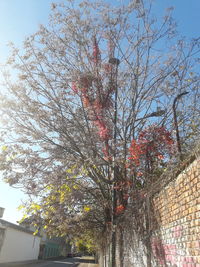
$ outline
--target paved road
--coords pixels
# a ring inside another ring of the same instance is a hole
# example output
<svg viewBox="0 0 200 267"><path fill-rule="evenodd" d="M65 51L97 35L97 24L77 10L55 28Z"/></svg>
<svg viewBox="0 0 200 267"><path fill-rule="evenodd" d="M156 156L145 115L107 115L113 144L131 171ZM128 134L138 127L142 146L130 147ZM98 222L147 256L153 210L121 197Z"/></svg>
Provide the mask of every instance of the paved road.
<svg viewBox="0 0 200 267"><path fill-rule="evenodd" d="M67 258L69 259L61 260L47 261L33 264L29 264L25 266L22 267L74 267L78 266L79 262L78 263L79 259L77 258Z"/></svg>
<svg viewBox="0 0 200 267"><path fill-rule="evenodd" d="M5 267L98 267L98 265L93 263L95 262L94 261L92 257L77 257L75 258L69 258L62 260L43 261L39 261L34 263L33 262L26 264L14 264L8 265L10 264L5 264ZM2 265L0 264L0 267L4 265Z"/></svg>

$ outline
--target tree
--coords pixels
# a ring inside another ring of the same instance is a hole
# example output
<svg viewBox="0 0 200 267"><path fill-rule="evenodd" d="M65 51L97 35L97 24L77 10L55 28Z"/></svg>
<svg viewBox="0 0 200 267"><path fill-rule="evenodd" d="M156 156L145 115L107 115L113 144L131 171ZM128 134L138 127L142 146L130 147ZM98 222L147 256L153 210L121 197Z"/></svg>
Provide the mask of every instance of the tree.
<svg viewBox="0 0 200 267"><path fill-rule="evenodd" d="M190 96L190 104L184 114L179 111L178 119L181 124L181 141L186 143L188 136L196 138L196 125L192 134L188 128L194 119L199 117L199 78L196 65L199 53L199 39L188 42L179 39L175 33L175 23L171 19L171 8L160 23L151 14L152 2L139 0L114 8L103 2L94 3L84 2L74 7L73 1L68 4L52 5L52 13L48 27L41 26L37 33L27 38L24 43L24 51L22 52L13 47L11 56L7 63L17 71L18 79L13 81L6 74L4 86L8 89L8 96L1 95L1 116L5 122L5 126L2 130L2 144L6 145L1 154L2 160L1 167L5 180L12 185L21 185L27 193L38 198L41 203L37 208L32 207L33 213L41 215L50 232L54 228L76 233L78 229L95 230L97 237L113 233L113 252L112 267L115 267L115 230L119 221L124 219L123 214L129 202L129 194L136 186L137 176L134 172L139 166L132 158L138 141L141 146L141 133L153 124L164 132L173 134L173 113L172 108L174 97L187 89ZM142 169L147 168L141 185L147 185L153 172L155 180L163 166L155 165L143 157L140 161ZM154 163L167 147L161 146L161 151L155 150L150 159ZM179 107L184 104L185 99L181 99Z"/></svg>

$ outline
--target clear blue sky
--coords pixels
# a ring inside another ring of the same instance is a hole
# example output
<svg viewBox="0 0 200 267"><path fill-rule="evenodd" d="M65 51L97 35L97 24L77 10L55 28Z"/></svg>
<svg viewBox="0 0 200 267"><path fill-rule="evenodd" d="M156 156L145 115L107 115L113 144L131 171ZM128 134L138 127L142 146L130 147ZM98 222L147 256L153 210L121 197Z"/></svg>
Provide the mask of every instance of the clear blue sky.
<svg viewBox="0 0 200 267"><path fill-rule="evenodd" d="M10 41L14 42L18 46L23 43L24 38L37 30L39 24L47 24L50 11L50 6L51 2L61 2L58 0L0 0L0 65L4 62L8 55L8 50L5 45ZM166 8L170 6L174 6L174 17L178 24L178 30L181 34L183 36L190 38L194 37L196 38L200 36L200 0L155 0L156 5L155 7L155 11L157 15L161 16ZM6 208L4 218L9 221L15 222L21 218L21 213L15 209L21 204L21 199L25 199L23 193L16 189L11 188L2 182L0 182L0 206Z"/></svg>

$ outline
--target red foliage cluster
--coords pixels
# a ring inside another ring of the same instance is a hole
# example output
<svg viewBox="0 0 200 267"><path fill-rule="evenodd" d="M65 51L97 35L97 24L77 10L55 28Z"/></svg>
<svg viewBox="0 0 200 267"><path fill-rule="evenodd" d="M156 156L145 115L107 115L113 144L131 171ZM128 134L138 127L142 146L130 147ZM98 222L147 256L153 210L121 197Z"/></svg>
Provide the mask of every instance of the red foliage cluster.
<svg viewBox="0 0 200 267"><path fill-rule="evenodd" d="M147 161L154 160L159 160L161 161L165 159L166 154L168 154L169 155L172 151L173 146L174 142L171 136L171 133L163 127L155 125L152 125L147 128L139 134L138 140L132 140L131 145L129 149L130 155L129 159L134 162L137 167L141 164L141 160L145 160Z"/></svg>
<svg viewBox="0 0 200 267"><path fill-rule="evenodd" d="M100 138L104 143L103 152L106 160L110 160L111 158L109 154L109 147L108 142L112 136L112 132L109 126L105 117L106 110L112 107L111 95L113 94L115 87L109 85L107 89L103 89L101 78L99 73L93 76L86 74L81 76L77 80L72 82L72 89L74 93L80 96L84 107L88 110L89 117L98 130L98 134ZM101 55L100 50L95 36L93 39L93 47L92 60L96 69L95 73L101 66ZM112 70L112 65L108 63L104 67L108 75Z"/></svg>
<svg viewBox="0 0 200 267"><path fill-rule="evenodd" d="M140 133L139 137L139 141L144 143L148 141L154 141L155 143L158 142L160 146L162 144L164 145L162 146L171 145L174 143L174 142L171 136L171 134L166 128L162 126L158 126L154 124L154 125L149 126L149 127Z"/></svg>
<svg viewBox="0 0 200 267"><path fill-rule="evenodd" d="M125 205L124 207L121 203L121 205L117 206L115 210L115 214L117 214L117 215L122 213L125 209Z"/></svg>
<svg viewBox="0 0 200 267"><path fill-rule="evenodd" d="M143 155L145 153L143 145L142 146L139 142L138 144L137 141L133 139L131 143L131 145L129 149L130 155L132 155L128 158L131 160L133 160L136 165L139 165L140 163L140 159L141 155Z"/></svg>
<svg viewBox="0 0 200 267"><path fill-rule="evenodd" d="M130 188L132 184L132 181L128 181L130 180L126 181L121 181L116 183L114 187L115 191L116 190L122 191L122 190Z"/></svg>
<svg viewBox="0 0 200 267"><path fill-rule="evenodd" d="M115 183L115 186L113 187L118 193L118 200L117 198L118 205L115 212L116 215L121 214L126 208L128 202L129 196L130 198L129 191L129 190L132 185L132 181L128 180L124 181L122 181Z"/></svg>

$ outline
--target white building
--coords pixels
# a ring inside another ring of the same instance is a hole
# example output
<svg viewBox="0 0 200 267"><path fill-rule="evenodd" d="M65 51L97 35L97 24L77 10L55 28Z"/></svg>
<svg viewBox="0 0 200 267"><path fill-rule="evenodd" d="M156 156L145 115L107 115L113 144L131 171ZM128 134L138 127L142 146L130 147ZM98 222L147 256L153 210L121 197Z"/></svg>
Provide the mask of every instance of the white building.
<svg viewBox="0 0 200 267"><path fill-rule="evenodd" d="M23 227L9 222L2 219L0 219L0 263L15 262L21 261L34 260L38 259L39 252L40 246L40 236L35 236L33 235L33 231L28 230Z"/></svg>

